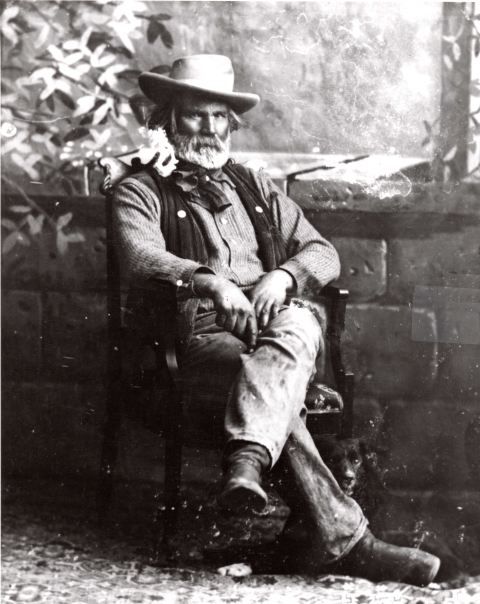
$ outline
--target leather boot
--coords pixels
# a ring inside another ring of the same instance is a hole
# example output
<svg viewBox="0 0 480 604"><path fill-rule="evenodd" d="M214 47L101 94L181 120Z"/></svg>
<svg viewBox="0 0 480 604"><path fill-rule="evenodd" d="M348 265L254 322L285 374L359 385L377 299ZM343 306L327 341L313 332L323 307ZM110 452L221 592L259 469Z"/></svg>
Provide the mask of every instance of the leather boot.
<svg viewBox="0 0 480 604"><path fill-rule="evenodd" d="M364 578L374 582L387 581L403 582L417 586L424 587L433 581L438 572L440 565L440 559L424 551L417 549L392 545L375 538L368 529L365 534L349 553L340 561L330 567L335 574L347 574Z"/></svg>
<svg viewBox="0 0 480 604"><path fill-rule="evenodd" d="M254 511L258 512L264 509L268 502L267 495L261 486L261 475L270 466L270 457L266 448L261 445L244 441L234 441L229 444L224 455L223 466L223 474L221 484L221 491L217 498L217 503L222 509L232 512L245 512Z"/></svg>

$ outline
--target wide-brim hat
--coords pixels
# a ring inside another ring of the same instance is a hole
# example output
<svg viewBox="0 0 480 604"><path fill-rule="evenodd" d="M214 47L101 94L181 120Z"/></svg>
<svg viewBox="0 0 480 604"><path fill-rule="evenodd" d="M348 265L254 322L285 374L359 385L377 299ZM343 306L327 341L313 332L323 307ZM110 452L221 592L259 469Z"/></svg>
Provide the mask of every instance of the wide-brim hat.
<svg viewBox="0 0 480 604"><path fill-rule="evenodd" d="M139 86L143 93L152 101L158 105L164 104L174 96L178 97L186 93L199 95L200 97L226 103L238 114L242 114L254 107L261 100L258 95L251 93L234 92L234 71L230 60L227 56L202 54L184 57L175 61L168 76L150 71L142 73L139 77Z"/></svg>

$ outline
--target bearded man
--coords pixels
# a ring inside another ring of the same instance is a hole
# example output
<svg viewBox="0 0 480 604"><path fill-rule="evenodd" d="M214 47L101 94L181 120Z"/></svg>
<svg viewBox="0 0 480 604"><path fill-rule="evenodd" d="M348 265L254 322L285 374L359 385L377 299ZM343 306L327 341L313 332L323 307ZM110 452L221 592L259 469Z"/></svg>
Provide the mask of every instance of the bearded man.
<svg viewBox="0 0 480 604"><path fill-rule="evenodd" d="M302 566L295 571L346 572L374 580L401 580L424 586L434 579L440 560L421 551L388 545L374 538L357 503L344 494L321 459L306 428L304 399L309 383L315 373L317 356L323 352L323 339L319 324L306 305L290 303L292 296L315 295L339 274L339 259L334 247L311 226L295 203L284 195L262 171L256 172L229 162L230 134L240 126L239 115L254 107L260 99L256 94L233 92L233 70L229 58L215 55L195 55L176 60L169 76L146 71L138 78L141 90L156 106L148 121L149 129L164 129L179 161L174 172L165 178L150 167L123 181L114 192L114 215L117 245L122 264L132 285L168 282L176 287L180 313L181 368L185 382L187 431L209 441L224 440L223 473L217 504L226 510L263 509L268 502L261 476L287 459L278 488L292 511L289 527L296 526L289 534L298 536L302 526L304 538L290 541L287 529L284 538Z"/></svg>

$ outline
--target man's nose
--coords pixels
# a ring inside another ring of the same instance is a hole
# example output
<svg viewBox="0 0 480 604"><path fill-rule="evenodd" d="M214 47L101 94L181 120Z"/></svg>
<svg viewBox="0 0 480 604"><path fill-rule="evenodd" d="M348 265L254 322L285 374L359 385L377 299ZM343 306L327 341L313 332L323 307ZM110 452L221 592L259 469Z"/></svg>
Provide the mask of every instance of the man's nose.
<svg viewBox="0 0 480 604"><path fill-rule="evenodd" d="M215 121L214 116L205 116L203 120L202 121L202 133L212 135L216 133L215 126Z"/></svg>

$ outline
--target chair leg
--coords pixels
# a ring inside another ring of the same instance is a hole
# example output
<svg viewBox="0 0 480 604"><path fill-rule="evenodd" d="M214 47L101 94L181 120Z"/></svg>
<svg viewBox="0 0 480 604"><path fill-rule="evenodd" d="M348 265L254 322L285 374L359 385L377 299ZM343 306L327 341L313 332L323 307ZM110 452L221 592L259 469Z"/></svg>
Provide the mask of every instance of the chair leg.
<svg viewBox="0 0 480 604"><path fill-rule="evenodd" d="M353 437L353 415L354 393L354 375L348 372L344 377L343 387L341 392L344 403L344 411L342 420L341 439L352 438Z"/></svg>
<svg viewBox="0 0 480 604"><path fill-rule="evenodd" d="M107 397L107 417L104 426L104 437L102 445L99 485L97 496L97 503L98 517L101 522L106 520L109 511L113 488L114 472L118 456L118 451L119 435L121 423L120 397L121 395L119 386L110 388Z"/></svg>
<svg viewBox="0 0 480 604"><path fill-rule="evenodd" d="M163 527L163 538L162 543L164 551L168 557L173 557L172 545L172 541L175 536L178 529L178 516L180 505L180 492L181 480L182 458L182 444L179 438L166 441L165 458L165 509Z"/></svg>

